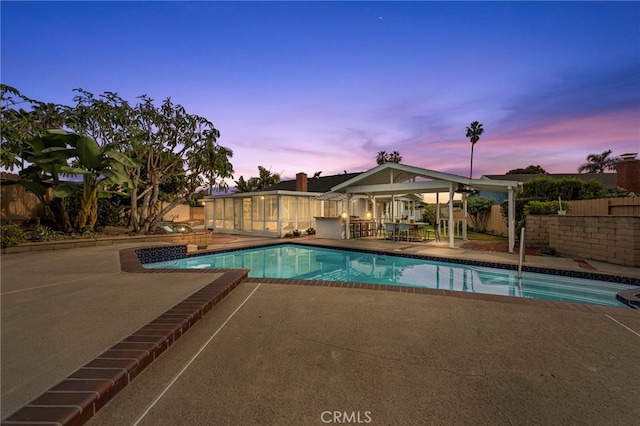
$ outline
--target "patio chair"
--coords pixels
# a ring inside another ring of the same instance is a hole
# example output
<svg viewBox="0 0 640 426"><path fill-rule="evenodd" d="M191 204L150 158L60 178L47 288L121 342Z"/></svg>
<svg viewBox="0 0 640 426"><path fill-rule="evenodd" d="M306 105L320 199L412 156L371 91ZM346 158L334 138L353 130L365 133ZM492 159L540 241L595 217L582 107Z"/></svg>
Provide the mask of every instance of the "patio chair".
<svg viewBox="0 0 640 426"><path fill-rule="evenodd" d="M395 239L396 225L397 224L391 223L385 223L385 239Z"/></svg>
<svg viewBox="0 0 640 426"><path fill-rule="evenodd" d="M398 226L398 230L397 234L398 240L399 240L402 234L406 234L406 238L409 242L409 238L411 229L411 225L408 223L400 223Z"/></svg>
<svg viewBox="0 0 640 426"><path fill-rule="evenodd" d="M176 233L193 232L193 228L187 224L172 224L165 222L160 221L155 225L165 233Z"/></svg>

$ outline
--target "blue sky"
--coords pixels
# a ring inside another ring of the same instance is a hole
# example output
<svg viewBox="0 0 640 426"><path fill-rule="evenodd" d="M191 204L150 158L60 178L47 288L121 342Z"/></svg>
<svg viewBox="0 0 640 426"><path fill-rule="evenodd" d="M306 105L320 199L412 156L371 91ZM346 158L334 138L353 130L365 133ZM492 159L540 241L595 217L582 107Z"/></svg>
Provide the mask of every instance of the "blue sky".
<svg viewBox="0 0 640 426"><path fill-rule="evenodd" d="M640 151L640 2L21 2L1 1L1 80L24 94L43 101L72 104L73 89L80 87L96 94L112 90L132 102L143 93L159 101L167 97L185 106L188 112L209 118L221 132L220 144L232 149L235 178L255 176L260 165L291 178L298 172L330 174L363 171L375 166L376 152L399 150L405 164L468 176L471 144L464 133L471 120L483 123L485 132L474 149L474 177L539 164L551 173L573 173L589 154L611 149L615 155Z"/></svg>

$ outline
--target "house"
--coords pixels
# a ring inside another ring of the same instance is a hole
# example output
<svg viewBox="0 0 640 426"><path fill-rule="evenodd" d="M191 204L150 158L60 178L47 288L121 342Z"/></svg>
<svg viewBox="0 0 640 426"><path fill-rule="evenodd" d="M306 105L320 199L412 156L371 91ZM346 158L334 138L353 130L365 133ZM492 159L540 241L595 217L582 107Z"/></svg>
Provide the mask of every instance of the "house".
<svg viewBox="0 0 640 426"><path fill-rule="evenodd" d="M315 226L318 218L327 224L323 227L332 238L350 238L351 222L370 221L380 224L384 221L393 222L404 219L417 219L414 206L420 202L424 193L447 193L450 201L457 194L463 199L466 210L466 194L479 190L503 192L508 194L510 219L515 217L514 196L521 185L518 181L503 180L471 179L456 175L395 163L385 163L365 172L308 179L305 173L299 173L296 177L295 184L291 181L283 182L260 192L227 194L202 199L205 209L205 228L216 231L282 237L295 230L303 231ZM515 222L509 220L510 251L513 251ZM463 238L466 238L466 214L462 220ZM454 246L452 229L447 228L447 233L450 237L450 247ZM449 203L448 218L453 218L453 204ZM449 220L446 226L451 228L453 220ZM333 232L328 231L330 227L335 228Z"/></svg>
<svg viewBox="0 0 640 426"><path fill-rule="evenodd" d="M215 231L228 233L247 234L275 237L281 237L296 230L303 232L310 228L315 228L315 217L324 216L333 216L338 217L345 208L339 200L317 200L316 197L328 191L333 187L358 175L360 173L348 173L329 176L308 178L306 173L298 173L295 180L285 180L262 191L226 194L203 198L205 228Z"/></svg>

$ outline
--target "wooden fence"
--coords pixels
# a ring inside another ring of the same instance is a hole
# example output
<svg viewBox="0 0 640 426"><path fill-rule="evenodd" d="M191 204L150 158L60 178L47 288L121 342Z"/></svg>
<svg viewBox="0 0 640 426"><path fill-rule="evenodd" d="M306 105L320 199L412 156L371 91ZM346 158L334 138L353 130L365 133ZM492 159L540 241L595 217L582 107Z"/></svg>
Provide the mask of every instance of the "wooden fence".
<svg viewBox="0 0 640 426"><path fill-rule="evenodd" d="M625 197L621 198L610 198L587 200L569 201L569 210L566 215L584 215L595 216L599 215L618 216L640 216L640 197Z"/></svg>
<svg viewBox="0 0 640 426"><path fill-rule="evenodd" d="M618 198L607 198L588 200L569 201L569 210L566 215L583 216L640 216L640 197L620 197ZM502 216L501 209L499 205L492 206L487 225L487 231L492 234L505 236L508 235L508 229L505 221Z"/></svg>

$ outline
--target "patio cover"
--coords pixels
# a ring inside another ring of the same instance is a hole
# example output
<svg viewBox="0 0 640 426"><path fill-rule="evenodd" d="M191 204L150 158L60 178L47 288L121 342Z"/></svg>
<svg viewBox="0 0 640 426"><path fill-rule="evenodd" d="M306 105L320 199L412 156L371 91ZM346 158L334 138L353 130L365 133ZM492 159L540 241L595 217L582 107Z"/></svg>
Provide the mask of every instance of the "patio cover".
<svg viewBox="0 0 640 426"><path fill-rule="evenodd" d="M509 251L512 252L515 245L515 210L514 195L520 189L522 184L516 181L481 179L471 179L456 175L397 163L387 162L331 188L332 190L315 198L325 200L344 199L348 202L352 196L360 196L401 195L448 192L451 201L456 191L464 191L479 190L508 193L508 211ZM465 210L463 231L466 237L466 196L462 196ZM453 232L449 232L450 248L454 248L454 241ZM449 217L453 218L453 203L449 203Z"/></svg>

